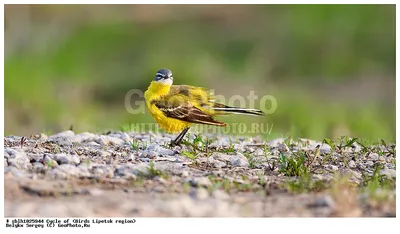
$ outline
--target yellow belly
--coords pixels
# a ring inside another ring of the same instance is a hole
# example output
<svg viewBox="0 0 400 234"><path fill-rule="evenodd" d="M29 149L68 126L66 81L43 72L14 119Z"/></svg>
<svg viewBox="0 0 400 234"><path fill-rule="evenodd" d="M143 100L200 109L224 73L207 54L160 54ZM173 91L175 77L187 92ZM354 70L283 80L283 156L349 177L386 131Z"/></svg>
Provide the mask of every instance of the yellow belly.
<svg viewBox="0 0 400 234"><path fill-rule="evenodd" d="M158 109L155 105L151 105L149 109L153 117L158 124L160 128L170 133L175 133L183 131L186 127L190 127L191 123L176 119L172 118L166 117L163 112Z"/></svg>

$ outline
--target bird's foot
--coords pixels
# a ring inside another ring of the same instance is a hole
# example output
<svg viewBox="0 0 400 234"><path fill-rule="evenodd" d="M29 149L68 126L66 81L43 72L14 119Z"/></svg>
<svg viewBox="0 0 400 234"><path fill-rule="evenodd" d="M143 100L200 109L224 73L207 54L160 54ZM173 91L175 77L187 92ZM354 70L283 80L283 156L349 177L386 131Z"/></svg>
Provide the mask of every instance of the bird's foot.
<svg viewBox="0 0 400 234"><path fill-rule="evenodd" d="M171 140L170 144L168 145L171 147L177 146L180 144L175 141L176 140Z"/></svg>

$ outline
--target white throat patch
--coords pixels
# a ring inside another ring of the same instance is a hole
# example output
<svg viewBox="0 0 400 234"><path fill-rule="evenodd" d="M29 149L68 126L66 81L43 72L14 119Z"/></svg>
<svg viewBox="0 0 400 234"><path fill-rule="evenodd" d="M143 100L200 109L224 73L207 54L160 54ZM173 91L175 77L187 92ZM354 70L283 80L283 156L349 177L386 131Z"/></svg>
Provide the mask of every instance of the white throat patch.
<svg viewBox="0 0 400 234"><path fill-rule="evenodd" d="M171 79L160 79L162 80L155 81L153 82L157 83L170 86L173 84L173 80Z"/></svg>

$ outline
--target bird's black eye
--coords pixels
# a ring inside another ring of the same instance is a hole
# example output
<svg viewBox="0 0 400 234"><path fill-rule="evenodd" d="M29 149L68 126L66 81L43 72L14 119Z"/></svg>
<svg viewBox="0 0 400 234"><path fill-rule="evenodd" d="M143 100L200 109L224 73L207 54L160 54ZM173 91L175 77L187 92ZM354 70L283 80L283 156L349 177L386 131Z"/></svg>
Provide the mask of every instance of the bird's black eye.
<svg viewBox="0 0 400 234"><path fill-rule="evenodd" d="M156 82L158 80L164 79L164 75L159 73L157 73L155 78Z"/></svg>

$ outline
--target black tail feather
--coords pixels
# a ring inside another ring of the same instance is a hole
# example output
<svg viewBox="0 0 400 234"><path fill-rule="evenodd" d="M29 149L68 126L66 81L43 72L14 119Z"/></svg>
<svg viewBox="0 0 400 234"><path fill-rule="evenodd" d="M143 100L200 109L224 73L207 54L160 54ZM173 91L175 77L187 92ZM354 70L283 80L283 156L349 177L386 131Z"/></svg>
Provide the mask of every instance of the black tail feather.
<svg viewBox="0 0 400 234"><path fill-rule="evenodd" d="M240 114L244 114L260 116L264 116L266 114L260 110L256 109L249 109L236 107L232 107L220 104L217 104L213 109L218 112L227 113Z"/></svg>

